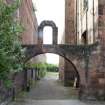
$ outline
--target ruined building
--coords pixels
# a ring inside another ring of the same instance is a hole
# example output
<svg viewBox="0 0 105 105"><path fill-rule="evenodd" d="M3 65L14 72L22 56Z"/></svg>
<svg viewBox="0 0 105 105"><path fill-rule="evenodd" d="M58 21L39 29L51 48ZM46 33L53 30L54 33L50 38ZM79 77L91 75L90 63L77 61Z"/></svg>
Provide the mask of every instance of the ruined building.
<svg viewBox="0 0 105 105"><path fill-rule="evenodd" d="M60 58L60 79L64 81L64 85L66 86L71 85L70 80L74 81L76 77L77 79L77 87L79 87L79 97L83 99L96 99L96 98L100 99L104 99L105 97L105 53L105 34L104 30L105 26L104 27L105 13L105 0L65 0L65 29L64 36L62 40L62 43L66 44L64 45L57 45L57 32L58 30L54 22L50 21L43 21L40 25L38 29L39 35L39 39L40 45L34 45L37 44L37 35L35 35L37 27L37 23L35 15L33 15L33 10L32 1L30 0L23 0L21 5L22 5L18 12L17 16L19 16L20 20L26 28L22 36L22 43L30 46L26 46L27 48L27 53L26 58L31 58L42 53L54 53L60 55L69 60L69 63L66 59ZM43 39L43 28L46 26L51 26L53 30L53 45L48 45L44 46L42 41Z"/></svg>
<svg viewBox="0 0 105 105"><path fill-rule="evenodd" d="M62 38L62 42L60 43L75 45L77 44L76 39L76 17L75 19L76 15L75 0L65 0L65 26L64 37ZM59 65L60 69L59 68L60 75L60 79L64 81L64 85L66 86L70 86L70 81L75 79L75 75L78 75L75 69L70 62L69 62L63 58L60 57L60 61Z"/></svg>
<svg viewBox="0 0 105 105"><path fill-rule="evenodd" d="M87 46L88 45L92 45L96 44L96 50L92 52L89 56L88 73L84 72L87 70L80 70L78 71L80 65L78 65L78 68L76 68L79 74L80 80L79 79L80 93L82 94L82 98L89 98L93 99L96 98L100 99L104 99L105 93L105 52L105 24L104 26L105 18L105 0L65 0L65 42L66 44L83 45ZM72 66L64 60L63 60L61 64L63 65L64 69L63 73L64 72L66 72L67 70L67 75L64 73L64 76L61 72L61 79L63 79L67 86L68 84L66 82L71 80L73 75L75 74L75 70L73 70ZM81 66L85 66L83 65L85 64L81 63ZM87 81L84 80L88 77ZM81 60L80 58L80 62L83 62Z"/></svg>

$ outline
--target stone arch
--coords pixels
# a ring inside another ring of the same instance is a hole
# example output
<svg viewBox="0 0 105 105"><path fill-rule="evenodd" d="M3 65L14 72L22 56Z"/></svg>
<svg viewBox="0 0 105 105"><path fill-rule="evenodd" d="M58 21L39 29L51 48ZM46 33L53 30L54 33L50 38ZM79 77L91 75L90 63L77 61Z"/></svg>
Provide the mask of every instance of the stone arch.
<svg viewBox="0 0 105 105"><path fill-rule="evenodd" d="M75 59L73 58L75 57L71 58L73 57L67 55L62 51L58 48L53 48L47 47L40 49L39 49L35 47L37 49L32 48L34 53L31 54L29 51L30 55L28 58L27 56L28 60L27 58L26 62L30 60L32 58L38 55L47 53L51 53L56 54L62 57L70 63L73 67L77 75L77 79L78 78L77 80L78 84L77 82L78 86L77 86L78 88L81 83L81 75L79 71L80 70L76 68L78 68L77 64L76 66L72 59ZM32 50L31 51L32 53ZM65 81L66 81L66 80L65 79ZM65 84L65 86L66 86L66 85Z"/></svg>
<svg viewBox="0 0 105 105"><path fill-rule="evenodd" d="M45 26L49 26L53 28L52 29L53 35L52 34L53 38L53 44L57 44L58 36L58 28L54 22L53 21L45 20L43 21L42 21L38 28L38 42L39 44L43 44L43 31Z"/></svg>
<svg viewBox="0 0 105 105"><path fill-rule="evenodd" d="M68 58L57 53L51 52L44 52L40 53L38 55L38 53L34 56L37 56L41 54L49 53L56 54L62 57L70 63L74 69L76 74L77 80L77 82L76 85L77 83L76 87L78 88L80 85L80 75L79 71L76 66L72 61L73 60L68 59ZM66 83L66 79L64 82L65 87L66 86L68 86Z"/></svg>

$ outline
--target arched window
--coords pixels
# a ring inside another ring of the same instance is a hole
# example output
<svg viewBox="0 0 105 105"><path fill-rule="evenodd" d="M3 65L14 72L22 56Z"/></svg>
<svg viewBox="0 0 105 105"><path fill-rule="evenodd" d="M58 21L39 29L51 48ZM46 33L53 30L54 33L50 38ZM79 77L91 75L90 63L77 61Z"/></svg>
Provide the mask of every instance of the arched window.
<svg viewBox="0 0 105 105"><path fill-rule="evenodd" d="M82 39L82 44L86 45L87 44L88 44L87 31L86 31L82 34L81 41Z"/></svg>
<svg viewBox="0 0 105 105"><path fill-rule="evenodd" d="M52 21L42 21L39 27L38 28L38 40L39 44L43 44L43 35L44 27L48 26L52 28L52 44L57 44L58 38L58 28L57 28L55 23Z"/></svg>
<svg viewBox="0 0 105 105"><path fill-rule="evenodd" d="M52 31L52 27L48 26L46 26L45 28L44 26L43 35L43 44L53 44L53 38Z"/></svg>

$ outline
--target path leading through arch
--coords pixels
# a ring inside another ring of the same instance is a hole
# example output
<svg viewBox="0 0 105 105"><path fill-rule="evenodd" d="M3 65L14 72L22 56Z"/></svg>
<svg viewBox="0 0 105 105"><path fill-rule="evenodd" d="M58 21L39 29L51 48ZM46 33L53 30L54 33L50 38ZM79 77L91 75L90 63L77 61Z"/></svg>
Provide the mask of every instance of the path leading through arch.
<svg viewBox="0 0 105 105"><path fill-rule="evenodd" d="M85 101L85 103L78 100L76 98L73 92L74 90L72 89L71 91L70 87L65 87L59 82L58 81L56 77L54 76L56 75L49 76L48 74L47 76L37 83L37 85L28 93L26 93L22 96L17 98L15 102L10 103L9 105L104 105L104 103L88 102L86 103Z"/></svg>

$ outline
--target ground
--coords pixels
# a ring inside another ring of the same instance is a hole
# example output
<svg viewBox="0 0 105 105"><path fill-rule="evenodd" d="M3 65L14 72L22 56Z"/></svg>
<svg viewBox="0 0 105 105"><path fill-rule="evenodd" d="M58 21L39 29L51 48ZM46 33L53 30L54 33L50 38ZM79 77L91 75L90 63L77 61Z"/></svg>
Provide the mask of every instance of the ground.
<svg viewBox="0 0 105 105"><path fill-rule="evenodd" d="M35 86L34 85L31 91L27 93L24 93L24 95L21 95L16 98L16 101L10 103L9 105L105 105L105 103L103 102L82 102L77 99L77 93L78 93L76 89L68 87L64 87L62 83L59 80L58 82L57 73L48 73L45 78L41 79Z"/></svg>

